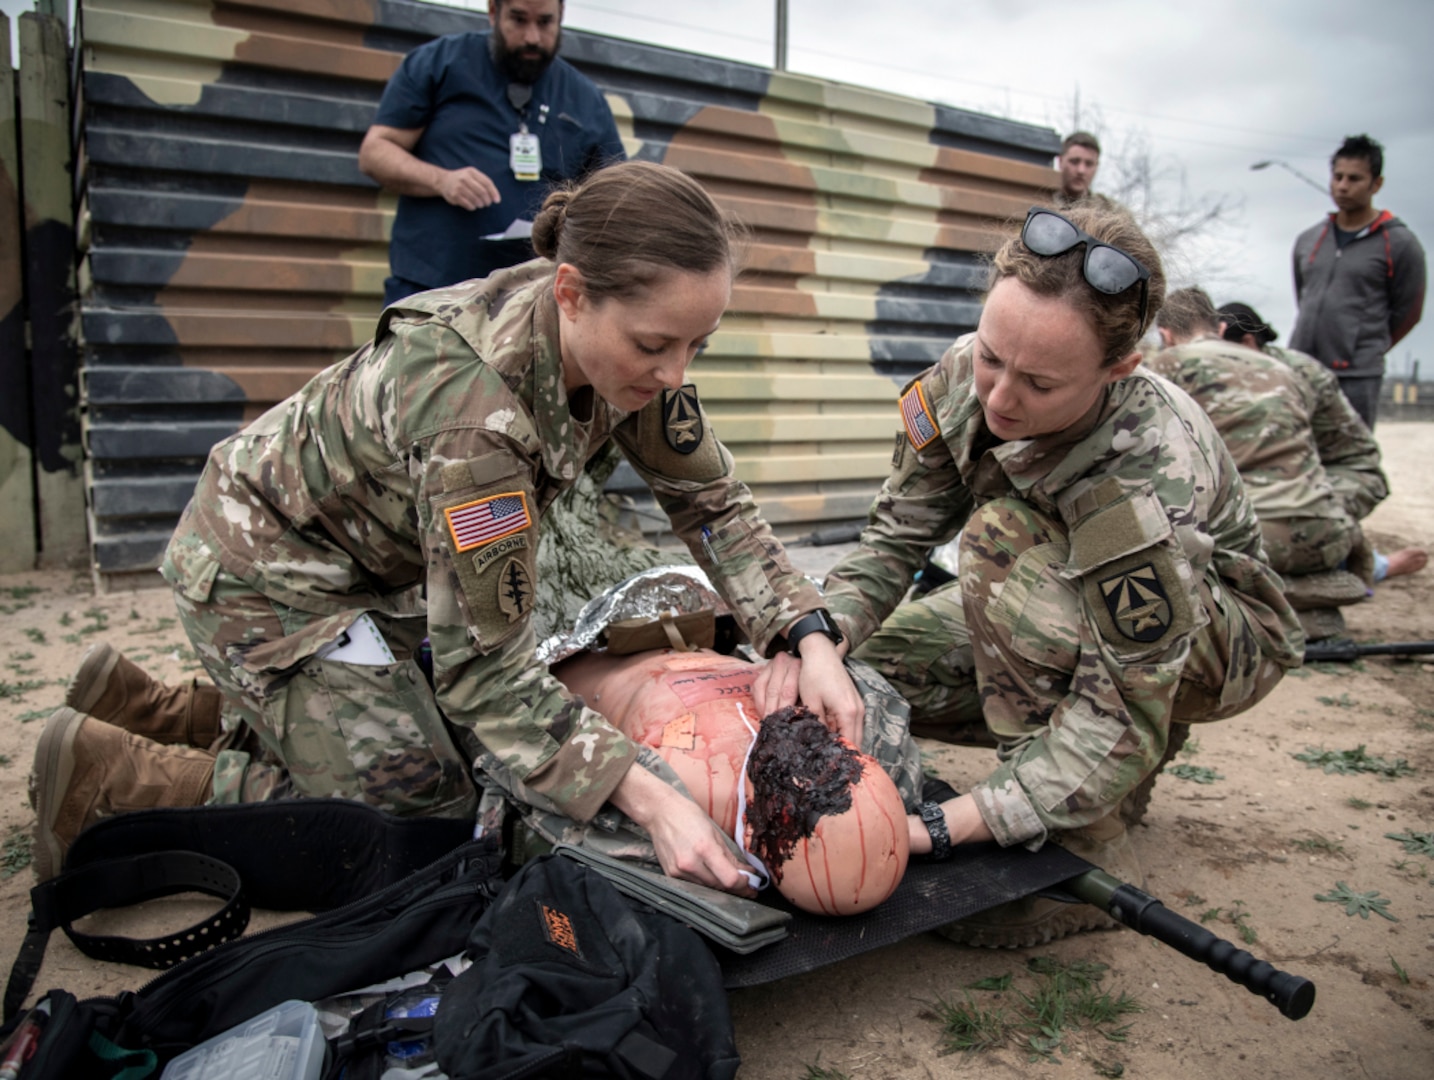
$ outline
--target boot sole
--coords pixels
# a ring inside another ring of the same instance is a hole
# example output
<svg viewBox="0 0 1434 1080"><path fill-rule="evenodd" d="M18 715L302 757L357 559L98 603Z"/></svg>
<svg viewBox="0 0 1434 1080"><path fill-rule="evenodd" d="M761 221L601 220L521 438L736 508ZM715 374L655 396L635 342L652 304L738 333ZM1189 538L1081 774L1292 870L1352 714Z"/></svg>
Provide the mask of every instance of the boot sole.
<svg viewBox="0 0 1434 1080"><path fill-rule="evenodd" d="M109 679L120 659L120 653L107 643L99 643L90 647L83 657L79 668L67 687L64 701L67 706L81 713L88 713L103 695Z"/></svg>
<svg viewBox="0 0 1434 1080"><path fill-rule="evenodd" d="M60 707L49 719L38 740L31 794L36 813L35 842L33 852L36 877L42 882L58 874L66 851L54 833L54 821L70 784L74 768L73 744L79 729L88 716L69 707Z"/></svg>

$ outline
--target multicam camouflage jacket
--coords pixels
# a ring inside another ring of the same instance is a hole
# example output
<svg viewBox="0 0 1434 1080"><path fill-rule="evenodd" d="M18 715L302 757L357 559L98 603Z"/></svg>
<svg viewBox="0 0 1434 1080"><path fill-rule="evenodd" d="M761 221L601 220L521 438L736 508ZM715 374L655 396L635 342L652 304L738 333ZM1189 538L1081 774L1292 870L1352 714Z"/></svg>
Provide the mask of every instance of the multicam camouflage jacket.
<svg viewBox="0 0 1434 1080"><path fill-rule="evenodd" d="M899 602L930 549L953 539L977 505L995 498L1017 497L1071 528L1085 515L1093 491L1112 478L1124 492L1158 503L1188 588L1203 580L1233 588L1249 605L1261 631L1261 650L1271 657L1294 657L1288 636L1295 621L1283 598L1280 580L1264 562L1258 523L1230 454L1202 411L1190 399L1142 370L1108 387L1104 402L1069 430L1035 439L1001 443L986 429L972 376L972 336L957 341L938 363L912 383L903 394L904 403L918 389L930 426L917 444L911 425L903 425L897 435L892 472L873 504L859 550L844 558L826 579L827 606L855 646L866 639Z"/></svg>
<svg viewBox="0 0 1434 1080"><path fill-rule="evenodd" d="M828 608L855 644L864 641L896 607L930 548L952 539L978 507L997 499L1016 499L1065 528L1070 552L1056 573L1082 597L1070 623L1059 617L1033 621L1015 645L1025 657L1079 656L1080 672L1052 672L1053 705L1044 729L1078 741L1093 730L1129 732L1129 737L1104 742L1106 759L1094 766L1046 738L1029 737L1013 745L996 771L972 790L979 800L1026 804L1044 795L1004 796L1030 776L1068 773L1079 764L1079 777L1062 776L1062 790L1096 802L1118 801L1125 791L1086 790L1094 777L1125 776L1127 790L1158 763L1198 630L1210 622L1207 603L1231 614L1232 632L1245 636L1238 653L1284 669L1299 664L1304 640L1277 576L1265 562L1259 525L1228 451L1199 406L1164 380L1141 369L1112 385L1087 415L1065 431L1033 439L1001 443L987 429L974 388L970 338L955 343L940 362L908 386L902 397L903 428L897 437L892 473L872 506L860 547L837 565L824 583ZM1137 565L1158 579L1174 615L1148 645L1121 633L1096 594L1108 571ZM1028 828L997 831L1004 844L1039 836L1044 826L1030 821Z"/></svg>
<svg viewBox="0 0 1434 1080"><path fill-rule="evenodd" d="M364 609L408 616L426 611L438 701L452 724L471 730L513 775L578 821L591 819L637 757L636 747L594 711L572 698L534 657L533 594L540 518L559 493L575 483L586 461L613 438L652 488L673 524L761 651L793 620L823 603L814 586L792 568L707 422L692 386L667 392L636 414L620 412L584 388L570 397L565 389L549 263L535 261L489 277L408 298L384 311L374 341L324 372L238 434L215 447L170 549L189 562L206 557L279 603L323 617Z"/></svg>
<svg viewBox="0 0 1434 1080"><path fill-rule="evenodd" d="M1299 380L1320 460L1333 487L1344 503L1346 512L1355 520L1364 519L1389 493L1388 480L1382 469L1381 451L1370 430L1342 392L1336 375L1314 358L1296 350L1267 344L1261 351L1289 366Z"/></svg>
<svg viewBox="0 0 1434 1080"><path fill-rule="evenodd" d="M1165 349L1143 363L1188 393L1210 418L1231 453L1258 517L1265 519L1315 518L1332 519L1345 517L1343 504L1322 466L1312 430L1312 421L1304 386L1288 365L1240 345L1212 337Z"/></svg>

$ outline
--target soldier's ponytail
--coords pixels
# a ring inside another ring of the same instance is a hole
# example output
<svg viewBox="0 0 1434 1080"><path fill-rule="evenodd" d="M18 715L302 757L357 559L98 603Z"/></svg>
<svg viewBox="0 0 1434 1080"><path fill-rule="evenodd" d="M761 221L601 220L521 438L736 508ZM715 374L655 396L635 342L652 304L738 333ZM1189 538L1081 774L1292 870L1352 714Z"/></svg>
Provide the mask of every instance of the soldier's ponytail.
<svg viewBox="0 0 1434 1080"><path fill-rule="evenodd" d="M548 196L534 222L532 241L537 254L554 262L571 264L581 272L586 294L595 301L628 298L647 289L672 270L706 275L722 268L735 273L739 247L745 235L743 227L721 211L698 182L676 169L648 162L630 161L610 166L589 175L584 181L556 190Z"/></svg>

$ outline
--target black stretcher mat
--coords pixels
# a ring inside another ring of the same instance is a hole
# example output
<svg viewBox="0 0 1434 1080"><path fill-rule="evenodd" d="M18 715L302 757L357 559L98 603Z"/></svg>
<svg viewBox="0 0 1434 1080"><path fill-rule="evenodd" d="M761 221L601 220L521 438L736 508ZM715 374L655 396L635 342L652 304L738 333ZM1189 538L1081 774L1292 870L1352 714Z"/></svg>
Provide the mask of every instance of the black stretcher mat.
<svg viewBox="0 0 1434 1080"><path fill-rule="evenodd" d="M896 892L878 907L859 915L839 917L816 916L791 907L770 891L793 915L788 938L744 956L715 947L727 989L755 986L807 972L892 943L1056 885L1093 868L1091 863L1052 843L1033 853L1021 847L1002 848L994 842L956 847L950 860L937 863L911 861Z"/></svg>

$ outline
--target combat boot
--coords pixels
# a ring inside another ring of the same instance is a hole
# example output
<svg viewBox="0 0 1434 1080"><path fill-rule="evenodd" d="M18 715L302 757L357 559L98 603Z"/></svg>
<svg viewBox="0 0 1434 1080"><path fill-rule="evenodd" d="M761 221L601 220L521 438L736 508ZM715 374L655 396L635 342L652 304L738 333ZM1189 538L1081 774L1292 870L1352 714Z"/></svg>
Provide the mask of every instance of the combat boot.
<svg viewBox="0 0 1434 1080"><path fill-rule="evenodd" d="M215 756L199 749L161 744L62 706L50 717L38 740L29 796L37 815L33 860L37 878L42 882L58 873L69 846L85 827L106 816L156 807L191 807L203 805L211 795Z"/></svg>
<svg viewBox="0 0 1434 1080"><path fill-rule="evenodd" d="M1040 945L1085 930L1114 928L1121 925L1106 913L1089 904L1072 904L1032 895L1006 903L938 928L937 932L958 943L993 948L1019 948ZM1058 834L1052 838L1069 850L1101 868L1119 880L1139 888L1144 886L1144 873L1118 809L1087 827Z"/></svg>
<svg viewBox="0 0 1434 1080"><path fill-rule="evenodd" d="M161 743L209 748L221 734L220 715L222 695L216 687L191 679L177 687L170 687L155 680L108 644L98 643L87 651L64 696L67 707Z"/></svg>

